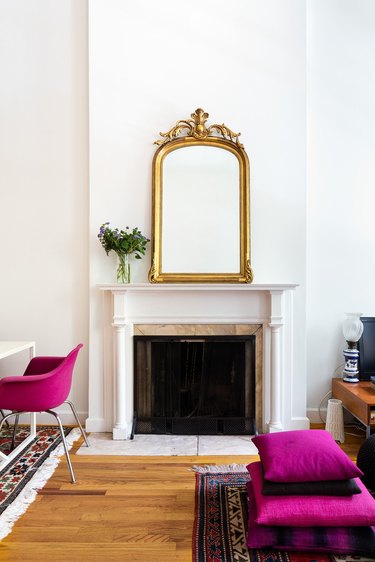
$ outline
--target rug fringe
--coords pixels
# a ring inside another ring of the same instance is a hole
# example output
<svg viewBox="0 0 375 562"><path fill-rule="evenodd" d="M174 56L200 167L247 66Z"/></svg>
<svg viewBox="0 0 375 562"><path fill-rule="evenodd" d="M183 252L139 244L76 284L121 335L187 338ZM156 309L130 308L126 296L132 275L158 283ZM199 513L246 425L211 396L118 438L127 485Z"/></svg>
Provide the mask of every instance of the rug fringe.
<svg viewBox="0 0 375 562"><path fill-rule="evenodd" d="M354 555L338 554L333 554L332 556L336 562L374 562L374 558L370 558L364 557L360 555Z"/></svg>
<svg viewBox="0 0 375 562"><path fill-rule="evenodd" d="M205 465L201 466L195 465L191 468L192 471L200 473L220 473L243 472L248 472L246 468L247 465L243 464L231 464L229 465Z"/></svg>
<svg viewBox="0 0 375 562"><path fill-rule="evenodd" d="M11 531L13 526L20 516L24 514L29 506L35 499L38 491L44 486L55 470L60 462L61 458L64 453L63 443L61 443L50 455L27 484L14 502L1 514L0 519L1 528L0 533L0 540L6 537ZM81 434L79 428L74 428L66 438L68 448L70 449L75 441L79 438Z"/></svg>

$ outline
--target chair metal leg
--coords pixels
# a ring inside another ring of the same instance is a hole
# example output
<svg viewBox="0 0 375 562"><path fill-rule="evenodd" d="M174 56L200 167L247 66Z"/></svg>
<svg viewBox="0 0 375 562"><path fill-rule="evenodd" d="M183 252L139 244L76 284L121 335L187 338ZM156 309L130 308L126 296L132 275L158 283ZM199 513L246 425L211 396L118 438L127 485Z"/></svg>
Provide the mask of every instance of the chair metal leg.
<svg viewBox="0 0 375 562"><path fill-rule="evenodd" d="M8 418L12 417L12 416L17 414L17 412L11 412L3 417L0 422L0 433L4 424L5 423L9 423L7 422ZM23 413L25 412L21 412L19 413Z"/></svg>
<svg viewBox="0 0 375 562"><path fill-rule="evenodd" d="M8 423L8 418L13 417L11 416L16 416L17 424L18 422L19 415L27 413L28 412L20 412L14 411L3 417L3 418L0 422L0 433L4 424L4 423ZM10 451L12 451L14 447L14 441L15 437L14 433L15 429L17 426L16 422L15 424L15 428L13 430L13 436Z"/></svg>
<svg viewBox="0 0 375 562"><path fill-rule="evenodd" d="M81 423L79 419L75 408L73 404L73 403L68 400L66 400L65 403L67 403L70 407L77 423L78 425L84 440L87 447L89 447L89 444L86 433L83 428Z"/></svg>
<svg viewBox="0 0 375 562"><path fill-rule="evenodd" d="M0 409L0 412L4 419L6 416L6 415L2 409ZM5 422L8 428L9 428L9 424L7 420Z"/></svg>
<svg viewBox="0 0 375 562"><path fill-rule="evenodd" d="M76 483L76 482L70 458L66 441L63 428L61 421L59 417L56 413L51 410L46 410L46 412L54 416L56 419L58 423L63 443L66 458L70 472L71 476L71 480L73 484Z"/></svg>
<svg viewBox="0 0 375 562"><path fill-rule="evenodd" d="M15 419L13 429L12 441L10 451L11 451L14 449L15 445L15 441L17 429L18 424L19 420L19 415L17 412Z"/></svg>

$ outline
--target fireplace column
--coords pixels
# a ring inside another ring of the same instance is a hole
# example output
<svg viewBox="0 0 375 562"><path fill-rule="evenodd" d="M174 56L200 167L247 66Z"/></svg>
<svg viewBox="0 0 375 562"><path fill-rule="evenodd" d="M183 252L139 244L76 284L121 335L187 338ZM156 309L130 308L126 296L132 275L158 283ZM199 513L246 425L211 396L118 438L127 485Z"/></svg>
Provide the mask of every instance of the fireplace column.
<svg viewBox="0 0 375 562"><path fill-rule="evenodd" d="M115 363L114 368L114 403L115 407L113 433L113 440L123 440L127 438L128 433L127 429L125 400L126 394L125 357L125 329L126 321L125 317L126 295L126 291L117 291L112 291L114 302L113 306L114 308L113 321L112 325L114 329L114 359Z"/></svg>
<svg viewBox="0 0 375 562"><path fill-rule="evenodd" d="M282 374L281 369L281 343L282 339L281 335L282 327L284 323L283 312L283 291L270 290L271 300L271 316L269 326L271 329L271 364L270 381L271 385L270 394L270 419L268 427L269 432L275 432L283 430L281 419L281 378Z"/></svg>

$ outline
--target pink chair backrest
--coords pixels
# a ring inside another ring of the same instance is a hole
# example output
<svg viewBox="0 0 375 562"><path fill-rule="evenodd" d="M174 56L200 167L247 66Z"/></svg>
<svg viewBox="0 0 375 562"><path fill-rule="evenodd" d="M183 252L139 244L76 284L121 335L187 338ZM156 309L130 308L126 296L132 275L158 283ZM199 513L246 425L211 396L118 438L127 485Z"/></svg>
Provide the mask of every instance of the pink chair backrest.
<svg viewBox="0 0 375 562"><path fill-rule="evenodd" d="M79 350L84 346L80 344L68 354L58 366L48 373L48 380L49 384L47 388L48 395L48 399L52 405L48 409L56 407L63 403L67 398L70 392L74 367Z"/></svg>
<svg viewBox="0 0 375 562"><path fill-rule="evenodd" d="M54 369L64 361L67 357L43 356L39 356L30 360L30 361L23 375L24 376L28 376L39 375L47 373Z"/></svg>
<svg viewBox="0 0 375 562"><path fill-rule="evenodd" d="M0 382L0 408L18 411L39 412L54 408L62 404L67 398L71 388L72 376L74 367L79 350L84 346L81 343L64 358L56 357L37 357L31 360L29 367L26 370L24 376L18 376L4 377ZM52 366L52 370L47 369Z"/></svg>

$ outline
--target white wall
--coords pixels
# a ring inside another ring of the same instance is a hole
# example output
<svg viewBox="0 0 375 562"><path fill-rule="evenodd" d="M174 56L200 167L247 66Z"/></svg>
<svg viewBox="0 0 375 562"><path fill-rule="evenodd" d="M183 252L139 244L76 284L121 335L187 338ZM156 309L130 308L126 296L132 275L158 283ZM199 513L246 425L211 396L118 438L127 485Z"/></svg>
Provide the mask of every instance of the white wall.
<svg viewBox="0 0 375 562"><path fill-rule="evenodd" d="M371 0L309 0L308 5L308 209L307 280L308 401L310 417L317 419L317 408L321 399L330 388L332 375L343 362L342 352L345 342L341 330L345 312L360 311L367 316L375 316L374 280L375 276L375 238L374 234L375 176L375 75L374 71L375 49L375 3Z"/></svg>
<svg viewBox="0 0 375 562"><path fill-rule="evenodd" d="M1 196L0 221L1 288L0 295L0 340L36 340L37 354L64 355L80 341L86 345L78 358L71 396L78 410L84 416L87 411L88 329L88 105L87 78L87 8L85 0L17 0L11 1L1 0L0 5L0 66L1 70L0 111L1 132L0 169ZM15 374L23 369L29 357L25 355L0 362L0 374Z"/></svg>
<svg viewBox="0 0 375 562"><path fill-rule="evenodd" d="M233 130L242 132L241 139L250 158L252 261L256 283L300 283L295 295L296 351L294 362L296 376L293 387L294 401L304 394L305 350L306 147L305 3L298 0L237 1L231 3L224 0L193 0L187 3L172 0L125 2L121 0L89 0L90 123L90 231L91 249L90 397L91 417L99 423L105 408L107 384L102 375L102 306L96 283L115 282L115 257L107 257L96 237L100 224L108 220L114 226L137 226L147 235L151 235L151 164L159 131L165 131L200 106L210 113L209 123L223 122ZM132 263L132 281L146 282L150 261L149 252L144 260Z"/></svg>
<svg viewBox="0 0 375 562"><path fill-rule="evenodd" d="M238 1L232 5L224 0L210 0L182 3L171 0L127 2L119 0L90 0L90 153L91 207L90 211L93 261L93 282L114 281L114 269L95 238L101 222L109 219L113 225L136 224L149 234L151 227L151 161L156 148L153 143L159 136L159 131L167 129L179 119L186 118L199 106L210 112L210 122L224 121L231 128L242 132L241 138L250 157L251 179L252 257L256 282L269 282L270 277L287 282L304 282L304 265L300 260L305 250L305 59L305 4L298 0ZM133 264L133 281L145 281L149 260Z"/></svg>

